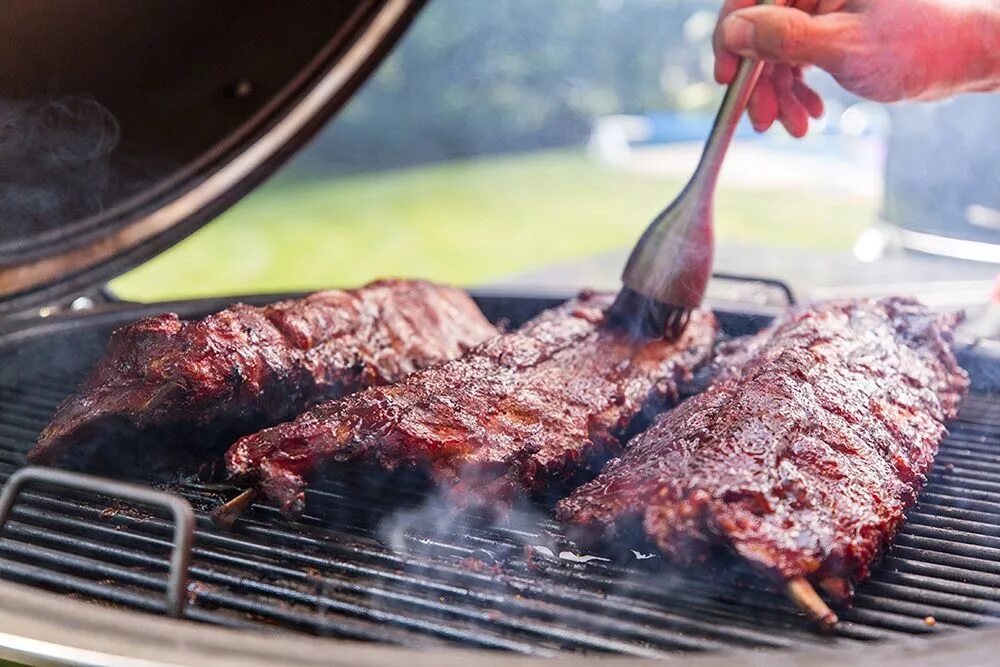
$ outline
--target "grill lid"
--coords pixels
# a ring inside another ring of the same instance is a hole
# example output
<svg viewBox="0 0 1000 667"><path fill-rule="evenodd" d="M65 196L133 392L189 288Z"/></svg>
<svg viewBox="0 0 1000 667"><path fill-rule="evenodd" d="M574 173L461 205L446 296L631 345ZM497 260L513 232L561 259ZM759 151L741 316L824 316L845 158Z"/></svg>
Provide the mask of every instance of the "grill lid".
<svg viewBox="0 0 1000 667"><path fill-rule="evenodd" d="M342 106L402 33L424 0L310 0L294 3L185 0L167 3L145 0L113 4L98 0L64 3L53 0L14 0L6 5L0 30L0 176L0 317L67 298L136 266L196 230L247 193L286 160Z"/></svg>

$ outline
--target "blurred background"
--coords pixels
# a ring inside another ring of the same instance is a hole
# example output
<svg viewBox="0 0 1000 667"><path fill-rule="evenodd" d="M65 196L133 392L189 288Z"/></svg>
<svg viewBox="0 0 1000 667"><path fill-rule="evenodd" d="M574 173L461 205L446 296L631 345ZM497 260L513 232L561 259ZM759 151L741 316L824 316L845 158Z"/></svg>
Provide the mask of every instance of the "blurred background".
<svg viewBox="0 0 1000 667"><path fill-rule="evenodd" d="M712 81L711 35L720 2L709 0L432 0L393 54L340 115L276 177L195 235L111 285L121 297L140 300L298 290L358 284L385 275L423 277L465 285L520 285L533 288L614 287L629 248L656 213L675 196L692 171L723 90ZM849 290L853 284L899 291L901 284L932 279L951 281L946 291L954 302L958 283L977 295L1000 261L997 173L996 96L952 124L968 136L966 149L953 137L940 137L946 149L927 141L937 115L956 116L939 105L888 108L851 98L821 73L812 72L809 79L827 97L827 113L805 140L793 140L779 128L758 136L745 124L724 169L716 210L718 270L783 278L810 295ZM898 251L901 225L923 234L944 219L956 223L929 236L964 237L980 255L942 261L932 247L916 254ZM941 198L928 183L961 182L961 192ZM968 233L969 206L985 224ZM950 176L941 170L943 155L954 165ZM962 150L983 159L978 168Z"/></svg>

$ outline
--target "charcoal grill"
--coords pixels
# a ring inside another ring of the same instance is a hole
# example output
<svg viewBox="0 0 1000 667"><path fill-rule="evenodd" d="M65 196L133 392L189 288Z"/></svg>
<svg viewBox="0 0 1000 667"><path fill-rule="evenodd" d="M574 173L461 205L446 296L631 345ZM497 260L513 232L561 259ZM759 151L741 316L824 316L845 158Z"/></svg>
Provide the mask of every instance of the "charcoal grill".
<svg viewBox="0 0 1000 667"><path fill-rule="evenodd" d="M820 634L767 582L729 561L694 570L676 570L643 545L611 545L586 552L564 536L543 507L516 513L511 523L496 524L481 516L448 516L431 492L399 488L389 495L381 484L332 479L309 493L309 514L291 523L266 504L257 504L229 533L213 526L207 512L236 490L186 479L160 484L161 489L185 498L195 510L197 525L182 622L142 620L143 642L195 642L200 660L206 643L223 652L244 639L219 628L254 632L257 659L295 647L313 646L325 658L403 661L406 655L382 647L386 644L439 652L452 648L472 648L548 657L576 654L667 658L739 650L775 649L777 656L811 649L852 651L921 640L922 650L934 650L937 635L983 641L1000 607L1000 407L996 394L1000 363L988 350L968 346L961 356L977 382L939 455L934 473L904 529L871 579L859 588L855 607L841 612L842 622L834 634ZM116 499L41 486L24 490L0 539L0 578L0 600L19 600L27 586L59 593L59 615L52 618L50 595L29 594L45 633L37 639L58 643L68 622L113 623L121 608L163 614L174 525L170 515ZM203 301L155 306L108 305L88 317L65 317L9 334L0 344L0 479L24 466L24 455L60 400L69 393L99 353L113 327L165 307L193 317L224 306L224 302ZM491 295L477 297L487 315L516 324L558 299ZM717 307L727 334L744 334L767 323L768 311ZM145 650L119 627L104 626L98 646ZM0 631L0 655L43 655L39 646L13 643ZM17 614L19 625L29 625L23 606L0 602L0 610ZM326 638L316 646L307 635ZM78 640L93 648L93 636Z"/></svg>
<svg viewBox="0 0 1000 667"><path fill-rule="evenodd" d="M231 532L214 527L207 512L235 490L190 479L130 479L139 489L90 480L83 488L33 484L22 489L0 534L0 657L38 664L333 664L408 665L419 659L446 665L524 663L525 657L677 658L700 664L824 664L843 661L889 665L934 657L943 662L991 662L1000 646L1000 631L989 628L1000 609L1000 355L981 345L961 349L976 384L939 456L935 473L903 531L834 634L820 634L767 582L729 561L685 571L670 567L643 544L608 545L584 554L548 517L547 507L527 506L502 526L476 515L454 516L425 489L356 472L309 490L309 514L291 523L265 504L256 504ZM72 391L117 326L167 309L192 318L228 306L230 298L148 306L108 301L99 285L178 241L251 189L308 138L365 78L417 11L420 0L354 0L287 3L200 2L12 0L0 29L0 96L92 94L115 114L122 128L122 150L155 157L149 183L106 209L67 224L48 221L22 237L0 229L0 484L25 468L24 455L59 401ZM515 325L561 299L537 295L479 294L478 301L491 319ZM758 331L774 313L766 308L715 304L727 334ZM196 527L188 533L188 506ZM262 303L278 296L243 298ZM77 313L67 305L92 304Z"/></svg>

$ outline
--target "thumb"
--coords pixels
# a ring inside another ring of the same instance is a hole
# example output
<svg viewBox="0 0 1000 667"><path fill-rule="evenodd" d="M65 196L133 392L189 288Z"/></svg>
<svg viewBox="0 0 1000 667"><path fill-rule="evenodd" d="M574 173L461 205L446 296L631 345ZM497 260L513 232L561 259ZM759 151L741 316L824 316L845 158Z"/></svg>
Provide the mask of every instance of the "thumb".
<svg viewBox="0 0 1000 667"><path fill-rule="evenodd" d="M844 52L844 32L830 16L815 16L793 8L774 6L756 6L733 12L723 23L722 29L724 46L739 55L756 59L793 64L813 64L827 70L836 70L843 60Z"/></svg>

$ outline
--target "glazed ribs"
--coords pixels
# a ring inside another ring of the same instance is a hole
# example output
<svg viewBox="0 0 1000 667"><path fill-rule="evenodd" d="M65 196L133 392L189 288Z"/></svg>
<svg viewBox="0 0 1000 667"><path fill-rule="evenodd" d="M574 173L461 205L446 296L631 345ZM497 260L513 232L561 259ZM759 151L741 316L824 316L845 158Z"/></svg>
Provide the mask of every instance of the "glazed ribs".
<svg viewBox="0 0 1000 667"><path fill-rule="evenodd" d="M587 462L619 451L622 436L645 407L675 400L679 383L690 377L692 370L710 357L717 327L708 311L696 311L684 335L675 344L663 340L638 343L601 326L611 296L586 294L544 313L514 332L491 339L457 360L415 374L395 385L375 388L316 406L295 420L240 439L225 456L228 469L277 502L285 513L294 515L303 511L307 479L326 465L359 461L392 470L410 466L428 470L436 483L451 491L458 504L500 503L517 496L538 493L549 484L575 476Z"/></svg>
<svg viewBox="0 0 1000 667"><path fill-rule="evenodd" d="M912 300L893 298L881 300L835 301L793 310L756 337L733 344L719 361L720 375L709 389L662 415L595 479L558 504L557 518L608 535L620 535L640 526L665 555L681 563L698 562L719 546L730 549L757 568L787 581L818 583L835 597L849 597L852 583L864 579L879 552L895 534L927 477L948 419L955 416L969 381L951 351L951 333L959 317L934 314Z"/></svg>
<svg viewBox="0 0 1000 667"><path fill-rule="evenodd" d="M370 386L395 382L417 370L456 357L497 333L468 296L456 289L419 281L383 280L352 291L328 291L263 307L238 304L198 321L186 321L171 313L151 317L121 328L112 335L107 352L78 393L64 401L28 456L35 463L52 462L89 435L105 434L123 422L141 430L156 426L190 424L207 431L224 425L228 432L247 433L291 417L317 402Z"/></svg>

